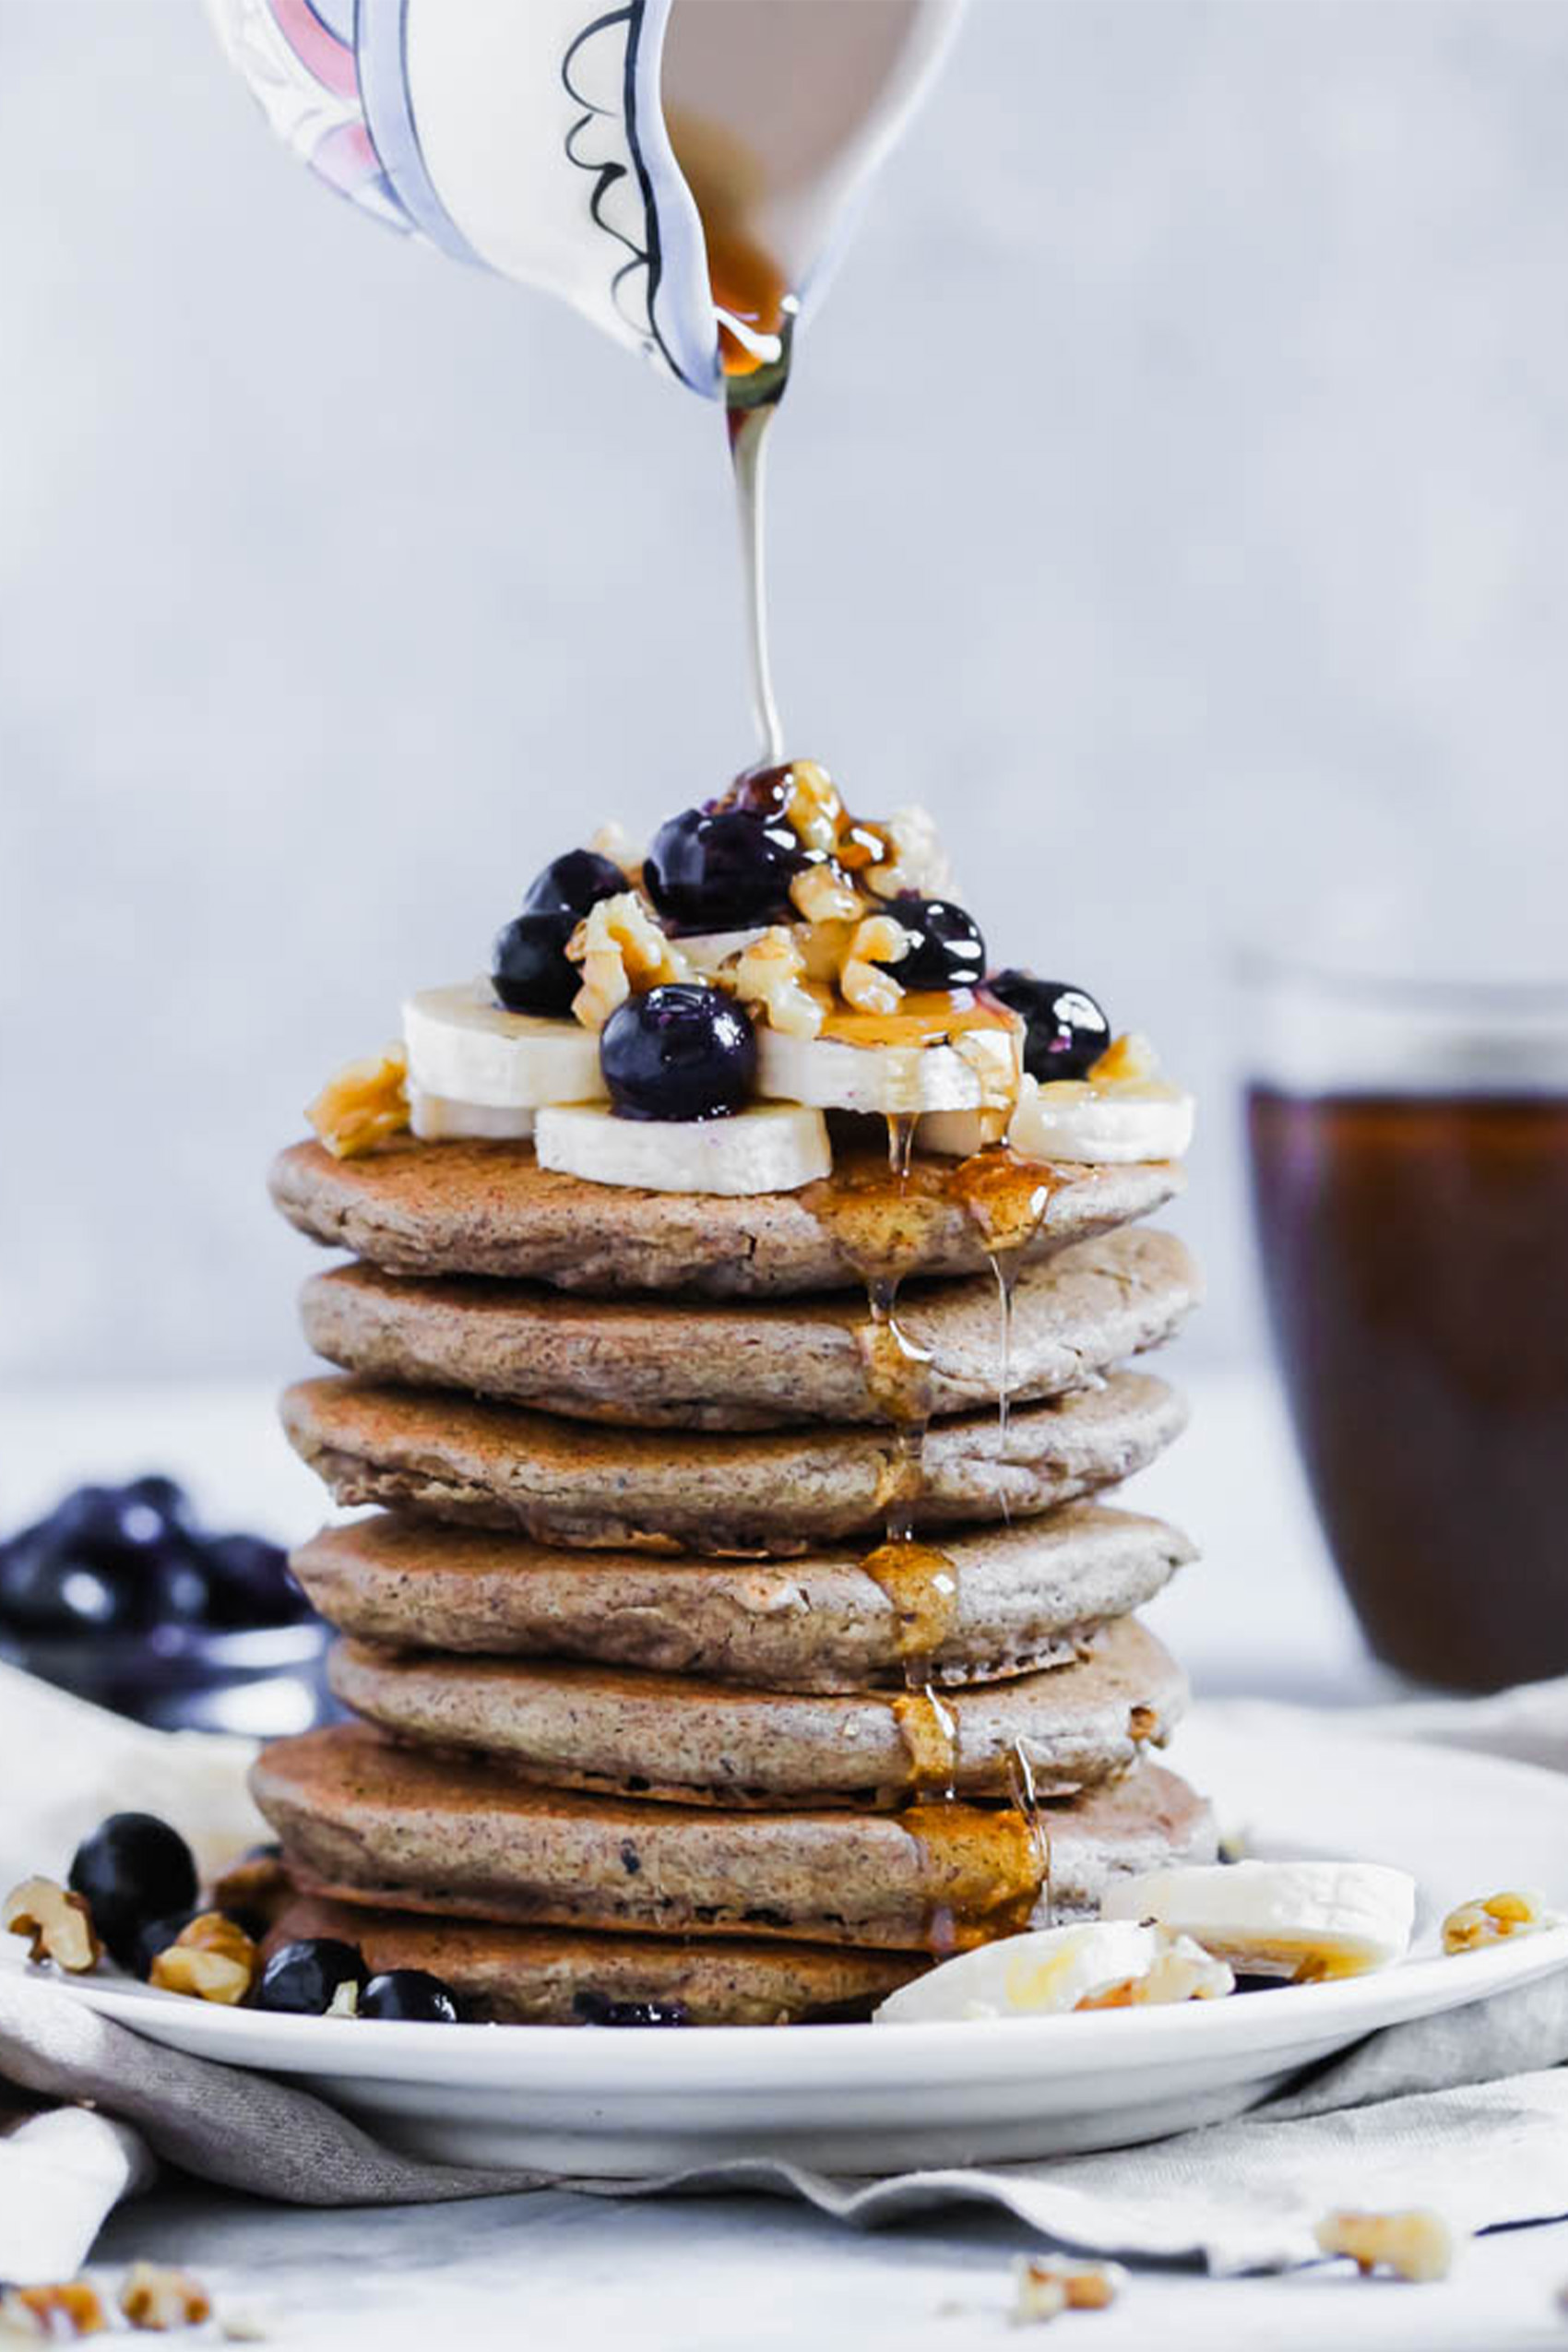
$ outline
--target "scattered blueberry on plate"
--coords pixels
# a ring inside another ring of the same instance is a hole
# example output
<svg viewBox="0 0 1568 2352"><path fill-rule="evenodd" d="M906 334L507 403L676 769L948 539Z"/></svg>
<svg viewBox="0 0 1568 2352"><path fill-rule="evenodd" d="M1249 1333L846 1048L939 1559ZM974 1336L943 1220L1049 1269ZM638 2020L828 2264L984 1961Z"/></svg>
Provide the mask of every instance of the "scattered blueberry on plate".
<svg viewBox="0 0 1568 2352"><path fill-rule="evenodd" d="M398 2022L457 2022L457 2005L450 1989L433 1974L417 1968L401 1968L373 1976L359 1996L358 2013L362 2017Z"/></svg>
<svg viewBox="0 0 1568 2352"><path fill-rule="evenodd" d="M687 2007L680 2002L615 2001L598 1991L584 1989L574 1996L573 2008L575 2016L582 2024L594 2026L630 2027L682 2026L689 2023Z"/></svg>
<svg viewBox="0 0 1568 2352"><path fill-rule="evenodd" d="M99 1938L120 1965L138 1974L146 1931L155 1923L187 1919L196 1909L198 1883L192 1852L178 1833L156 1816L129 1811L109 1816L77 1847L69 1871L68 1886L87 1903Z"/></svg>
<svg viewBox="0 0 1568 2352"><path fill-rule="evenodd" d="M344 1984L350 1984L361 1993L368 1980L368 1972L359 1949L336 1938L315 1938L291 1941L278 1947L267 1959L254 1996L254 2006L265 2011L299 2015L325 2014Z"/></svg>

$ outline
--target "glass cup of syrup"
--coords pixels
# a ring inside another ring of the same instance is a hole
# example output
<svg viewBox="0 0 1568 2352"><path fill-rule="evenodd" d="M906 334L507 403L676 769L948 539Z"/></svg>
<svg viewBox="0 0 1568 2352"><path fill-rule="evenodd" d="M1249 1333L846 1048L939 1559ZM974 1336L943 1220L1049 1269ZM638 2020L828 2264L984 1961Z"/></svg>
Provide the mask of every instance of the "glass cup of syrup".
<svg viewBox="0 0 1568 2352"><path fill-rule="evenodd" d="M1246 1104L1253 1196L1271 1331L1315 1506L1344 1585L1372 1649L1389 1665L1427 1684L1477 1692L1568 1671L1568 964L1472 981L1349 965L1341 955L1314 963L1253 955L1245 966L1253 1029Z"/></svg>

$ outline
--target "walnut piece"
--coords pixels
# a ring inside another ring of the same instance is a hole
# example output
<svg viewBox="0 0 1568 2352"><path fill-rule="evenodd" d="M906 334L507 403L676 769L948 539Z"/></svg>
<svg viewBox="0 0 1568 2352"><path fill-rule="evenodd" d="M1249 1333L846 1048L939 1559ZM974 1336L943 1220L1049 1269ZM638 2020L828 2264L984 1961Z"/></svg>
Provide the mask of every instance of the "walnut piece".
<svg viewBox="0 0 1568 2352"><path fill-rule="evenodd" d="M1484 1898L1479 1898L1457 1907L1443 1919L1442 1934L1444 1953L1453 1954L1478 1949L1509 1938L1538 1932L1554 1922L1541 1897L1531 1892L1507 1891Z"/></svg>
<svg viewBox="0 0 1568 2352"><path fill-rule="evenodd" d="M108 2322L101 2299L89 2281L79 2279L67 2282L6 2289L0 2300L0 2333L46 2340L67 2340L105 2331Z"/></svg>
<svg viewBox="0 0 1568 2352"><path fill-rule="evenodd" d="M198 2281L186 2271L139 2261L133 2265L117 2298L122 2313L136 2329L160 2332L200 2325L212 2316L211 2298Z"/></svg>
<svg viewBox="0 0 1568 2352"><path fill-rule="evenodd" d="M92 1970L103 1954L85 1898L38 1875L18 1884L5 1897L4 1927L8 1931L31 1937L30 1958L36 1965L49 1959L73 1975Z"/></svg>
<svg viewBox="0 0 1568 2352"><path fill-rule="evenodd" d="M808 923L853 921L861 913L862 902L858 893L833 864L823 862L807 866L793 877L790 886L790 898L797 913Z"/></svg>
<svg viewBox="0 0 1568 2352"><path fill-rule="evenodd" d="M582 966L583 982L573 1004L573 1014L583 1026L598 1031L633 992L692 979L691 967L674 942L662 931L637 893L630 890L598 902L574 931L565 949L568 959Z"/></svg>
<svg viewBox="0 0 1568 2352"><path fill-rule="evenodd" d="M1016 2295L1013 2315L1016 2323L1054 2318L1064 2310L1108 2309L1126 2282L1126 2274L1118 2264L1072 2263L1053 2256L1020 2259L1015 2269Z"/></svg>
<svg viewBox="0 0 1568 2352"><path fill-rule="evenodd" d="M834 854L846 815L842 800L827 771L817 761L804 760L791 762L786 775L789 787L785 816L803 846L826 857Z"/></svg>
<svg viewBox="0 0 1568 2352"><path fill-rule="evenodd" d="M308 1107L306 1116L321 1142L335 1158L345 1159L365 1155L381 1141L408 1128L410 1122L406 1056L400 1045L390 1045L381 1054L351 1062L339 1069Z"/></svg>
<svg viewBox="0 0 1568 2352"><path fill-rule="evenodd" d="M1140 1032L1128 1032L1115 1038L1091 1066L1087 1075L1091 1083L1108 1083L1153 1080L1159 1075L1159 1063L1151 1041Z"/></svg>
<svg viewBox="0 0 1568 2352"><path fill-rule="evenodd" d="M173 1942L153 1959L148 1980L158 1989L230 2005L240 2003L250 1991L259 1963L258 1947L243 1929L219 1912L208 1912L189 1921Z"/></svg>
<svg viewBox="0 0 1568 2352"><path fill-rule="evenodd" d="M912 943L902 926L888 915L874 915L864 919L853 932L839 976L839 989L846 1001L858 1012L887 1016L896 1012L904 996L901 985L881 966L900 960Z"/></svg>
<svg viewBox="0 0 1568 2352"><path fill-rule="evenodd" d="M1426 2208L1387 2213L1346 2210L1331 2213L1316 2226L1315 2236L1320 2251L1326 2255L1348 2256L1364 2275L1381 2268L1412 2283L1426 2283L1447 2277L1456 2252L1455 2234L1441 2215Z"/></svg>
<svg viewBox="0 0 1568 2352"><path fill-rule="evenodd" d="M913 806L897 812L877 829L884 855L865 870L864 880L868 888L883 900L894 900L901 892L912 891L923 897L945 897L952 889L951 869L932 815L922 807ZM847 852L840 861L849 862Z"/></svg>
<svg viewBox="0 0 1568 2352"><path fill-rule="evenodd" d="M769 1027L782 1033L806 1038L816 1037L825 1018L823 1005L804 986L804 965L801 949L786 926L775 925L747 945L722 978L742 1003L762 1006Z"/></svg>

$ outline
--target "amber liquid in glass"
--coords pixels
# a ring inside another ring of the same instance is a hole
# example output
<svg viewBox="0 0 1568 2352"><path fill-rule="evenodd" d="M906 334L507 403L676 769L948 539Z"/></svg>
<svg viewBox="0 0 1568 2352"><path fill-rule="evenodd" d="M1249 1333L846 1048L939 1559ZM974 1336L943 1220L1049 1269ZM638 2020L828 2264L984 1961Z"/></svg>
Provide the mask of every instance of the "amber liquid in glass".
<svg viewBox="0 0 1568 2352"><path fill-rule="evenodd" d="M1256 1086L1248 1098L1253 1187L1273 1334L1316 1508L1350 1597L1372 1645L1388 1663L1433 1684L1477 1691L1568 1671L1568 1099L1534 1097L1301 1097Z"/></svg>

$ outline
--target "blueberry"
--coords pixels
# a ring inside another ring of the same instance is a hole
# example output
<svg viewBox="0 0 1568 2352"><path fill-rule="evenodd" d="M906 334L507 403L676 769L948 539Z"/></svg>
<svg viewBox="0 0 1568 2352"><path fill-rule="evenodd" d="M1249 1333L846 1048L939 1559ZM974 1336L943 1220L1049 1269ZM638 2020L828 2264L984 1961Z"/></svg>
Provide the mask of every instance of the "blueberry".
<svg viewBox="0 0 1568 2352"><path fill-rule="evenodd" d="M280 1547L258 1536L240 1533L207 1538L202 1548L211 1586L210 1617L213 1624L232 1628L267 1627L292 1623L309 1613L309 1604L289 1569L287 1552Z"/></svg>
<svg viewBox="0 0 1568 2352"><path fill-rule="evenodd" d="M69 1886L85 1898L101 1939L122 1966L131 1966L137 1934L149 1922L192 1912L197 1898L196 1871L190 1850L177 1832L157 1817L137 1812L110 1815L77 1849L69 1872Z"/></svg>
<svg viewBox="0 0 1568 2352"><path fill-rule="evenodd" d="M573 2004L574 2015L584 2025L608 2026L681 2026L690 2023L686 2006L680 2002L615 2001L598 1991L585 1990L575 1994Z"/></svg>
<svg viewBox="0 0 1568 2352"><path fill-rule="evenodd" d="M1026 1023L1024 1059L1026 1071L1039 1081L1082 1078L1111 1042L1111 1030L1106 1016L1094 998L1070 983L1039 979L1026 970L1011 968L991 977L987 983L991 994L1022 1016Z"/></svg>
<svg viewBox="0 0 1568 2352"><path fill-rule="evenodd" d="M148 1620L153 1625L202 1625L208 1620L212 1583L202 1553L189 1538L181 1537L167 1540L147 1565L143 1604Z"/></svg>
<svg viewBox="0 0 1568 2352"><path fill-rule="evenodd" d="M175 1480L164 1474L147 1474L129 1482L119 1490L122 1531L130 1533L133 1524L142 1532L139 1539L157 1540L149 1532L154 1520L161 1530L188 1528L194 1523L191 1503L185 1490Z"/></svg>
<svg viewBox="0 0 1568 2352"><path fill-rule="evenodd" d="M610 1017L600 1036L600 1064L613 1110L620 1116L642 1120L689 1122L725 1116L740 1108L752 1089L756 1069L756 1041L745 1010L719 990L699 984L677 983L658 987L625 1000Z"/></svg>
<svg viewBox="0 0 1568 2352"><path fill-rule="evenodd" d="M403 2022L457 2022L458 2013L455 1997L448 1987L432 1974L413 1967L385 1972L371 1978L360 1996L359 2014L363 2017Z"/></svg>
<svg viewBox="0 0 1568 2352"><path fill-rule="evenodd" d="M500 932L494 944L492 979L496 996L506 1010L555 1016L567 1014L583 978L579 969L569 961L564 951L577 920L569 915L531 912L517 916Z"/></svg>
<svg viewBox="0 0 1568 2352"><path fill-rule="evenodd" d="M360 1990L365 1986L368 1973L359 1949L334 1938L291 1940L277 1948L267 1960L254 1997L255 2008L288 2014L318 2015L326 2013L342 1984L350 1983Z"/></svg>
<svg viewBox="0 0 1568 2352"><path fill-rule="evenodd" d="M533 881L523 900L524 914L542 913L559 918L570 917L574 925L599 901L626 891L628 884L621 869L606 857L585 848L569 851L552 861Z"/></svg>
<svg viewBox="0 0 1568 2352"><path fill-rule="evenodd" d="M709 812L693 808L666 822L655 837L644 866L644 885L657 909L675 925L693 931L729 930L790 916L789 884L808 861L791 826L783 818L754 814L738 807Z"/></svg>
<svg viewBox="0 0 1568 2352"><path fill-rule="evenodd" d="M0 1555L0 1616L18 1629L42 1638L123 1632L135 1623L143 1602L139 1577L122 1561L94 1559L46 1526L18 1537Z"/></svg>
<svg viewBox="0 0 1568 2352"><path fill-rule="evenodd" d="M892 902L887 910L914 939L914 944L887 969L906 990L948 991L977 986L984 975L986 954L983 939L972 917L965 909L947 901L904 893Z"/></svg>

